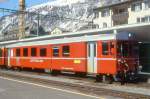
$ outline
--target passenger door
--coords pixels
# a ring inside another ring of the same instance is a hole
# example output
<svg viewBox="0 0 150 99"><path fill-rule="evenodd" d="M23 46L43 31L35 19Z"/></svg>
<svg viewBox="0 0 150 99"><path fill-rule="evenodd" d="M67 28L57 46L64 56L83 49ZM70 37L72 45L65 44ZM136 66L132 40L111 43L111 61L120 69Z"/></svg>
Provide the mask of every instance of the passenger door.
<svg viewBox="0 0 150 99"><path fill-rule="evenodd" d="M7 65L10 66L10 61L11 53L11 49L6 50L8 51L8 61Z"/></svg>
<svg viewBox="0 0 150 99"><path fill-rule="evenodd" d="M87 58L88 56L87 62L87 66L88 64L87 69L88 73L97 73L97 43L95 42L88 42L87 47L87 56L88 54Z"/></svg>

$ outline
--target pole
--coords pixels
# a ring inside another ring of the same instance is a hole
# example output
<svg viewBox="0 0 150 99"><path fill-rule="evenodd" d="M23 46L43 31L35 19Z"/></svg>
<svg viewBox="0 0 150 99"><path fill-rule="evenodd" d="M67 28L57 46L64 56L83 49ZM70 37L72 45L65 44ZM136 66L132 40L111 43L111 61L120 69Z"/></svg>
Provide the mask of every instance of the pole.
<svg viewBox="0 0 150 99"><path fill-rule="evenodd" d="M24 15L25 7L25 0L19 0L19 39L25 38L25 13Z"/></svg>

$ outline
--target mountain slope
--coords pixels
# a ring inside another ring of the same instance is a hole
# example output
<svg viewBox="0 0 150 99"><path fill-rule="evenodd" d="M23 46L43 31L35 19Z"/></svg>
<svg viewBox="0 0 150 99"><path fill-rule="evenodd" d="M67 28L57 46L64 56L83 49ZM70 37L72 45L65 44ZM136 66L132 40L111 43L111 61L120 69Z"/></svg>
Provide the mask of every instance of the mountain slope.
<svg viewBox="0 0 150 99"><path fill-rule="evenodd" d="M40 32L41 36L43 33L43 31L48 32L52 31L56 27L66 31L78 31L86 29L91 29L93 26L92 21L93 23L94 15L93 9L99 6L120 2L120 0L54 0L56 1L50 2L49 2L38 5L32 6L34 7L27 8L27 11L31 12L30 14L26 14L25 16L26 34L28 35L32 34L35 35L37 31L37 29L38 23L42 29L42 32ZM0 24L0 33L7 34L7 35L11 33L12 34L16 34L12 32L8 32L8 31L12 31L12 29L18 29L18 15L19 14L15 13L8 16L6 16L0 19L0 22L3 24ZM18 33L18 31L14 31L17 33ZM37 19L40 19L38 22ZM33 13L37 13L37 14L33 14ZM39 12L40 15L38 15ZM122 1L124 0L121 0Z"/></svg>

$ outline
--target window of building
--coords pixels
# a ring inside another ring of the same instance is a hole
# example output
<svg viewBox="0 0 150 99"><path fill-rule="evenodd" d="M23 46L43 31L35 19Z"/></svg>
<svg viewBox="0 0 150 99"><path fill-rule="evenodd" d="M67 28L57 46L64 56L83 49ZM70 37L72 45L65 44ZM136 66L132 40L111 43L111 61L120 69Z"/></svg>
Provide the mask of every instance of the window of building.
<svg viewBox="0 0 150 99"><path fill-rule="evenodd" d="M2 57L3 53L2 49L0 49L0 57Z"/></svg>
<svg viewBox="0 0 150 99"><path fill-rule="evenodd" d="M107 28L107 23L104 22L103 24L103 28Z"/></svg>
<svg viewBox="0 0 150 99"><path fill-rule="evenodd" d="M23 48L23 56L26 57L28 56L28 48Z"/></svg>
<svg viewBox="0 0 150 99"><path fill-rule="evenodd" d="M59 55L59 47L54 47L52 48L53 52L53 56L55 57L58 57Z"/></svg>
<svg viewBox="0 0 150 99"><path fill-rule="evenodd" d="M20 49L16 49L16 56L19 57L20 55Z"/></svg>
<svg viewBox="0 0 150 99"><path fill-rule="evenodd" d="M141 18L137 18L137 23L140 23L141 22Z"/></svg>
<svg viewBox="0 0 150 99"><path fill-rule="evenodd" d="M70 47L68 46L63 46L62 48L62 52L63 56L69 56L70 54Z"/></svg>
<svg viewBox="0 0 150 99"><path fill-rule="evenodd" d="M110 16L110 12L109 9L105 9L101 12L101 16L104 17Z"/></svg>
<svg viewBox="0 0 150 99"><path fill-rule="evenodd" d="M145 10L146 9L150 8L150 0L145 0L144 2L145 6Z"/></svg>
<svg viewBox="0 0 150 99"><path fill-rule="evenodd" d="M128 12L125 10L127 9L119 9L118 13L119 11L119 14Z"/></svg>
<svg viewBox="0 0 150 99"><path fill-rule="evenodd" d="M31 48L31 56L36 56L37 54L37 49L35 48Z"/></svg>
<svg viewBox="0 0 150 99"><path fill-rule="evenodd" d="M40 51L40 56L43 57L47 55L47 51L46 48L41 48Z"/></svg>
<svg viewBox="0 0 150 99"><path fill-rule="evenodd" d="M95 28L98 29L99 27L98 23L97 25L96 23Z"/></svg>
<svg viewBox="0 0 150 99"><path fill-rule="evenodd" d="M109 53L109 43L107 42L102 42L102 54L104 55L108 55Z"/></svg>
<svg viewBox="0 0 150 99"><path fill-rule="evenodd" d="M95 13L95 18L99 18L99 12L97 10Z"/></svg>
<svg viewBox="0 0 150 99"><path fill-rule="evenodd" d="M145 18L141 18L141 22L145 22Z"/></svg>
<svg viewBox="0 0 150 99"><path fill-rule="evenodd" d="M136 2L138 3L133 3L131 9L133 11L141 11L142 9L142 3L140 2Z"/></svg>
<svg viewBox="0 0 150 99"><path fill-rule="evenodd" d="M141 18L141 22L148 22L149 20L149 16L148 16Z"/></svg>
<svg viewBox="0 0 150 99"><path fill-rule="evenodd" d="M149 22L149 16L145 16L144 19L145 17L145 22Z"/></svg>

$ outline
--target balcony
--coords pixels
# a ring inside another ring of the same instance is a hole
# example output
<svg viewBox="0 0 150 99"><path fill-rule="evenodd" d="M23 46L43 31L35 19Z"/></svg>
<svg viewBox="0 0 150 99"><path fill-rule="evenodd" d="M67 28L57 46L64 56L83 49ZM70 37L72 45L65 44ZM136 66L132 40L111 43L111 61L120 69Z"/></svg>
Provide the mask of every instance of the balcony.
<svg viewBox="0 0 150 99"><path fill-rule="evenodd" d="M121 13L112 15L112 20L115 21L121 21L128 20L129 14L128 12L123 12Z"/></svg>

